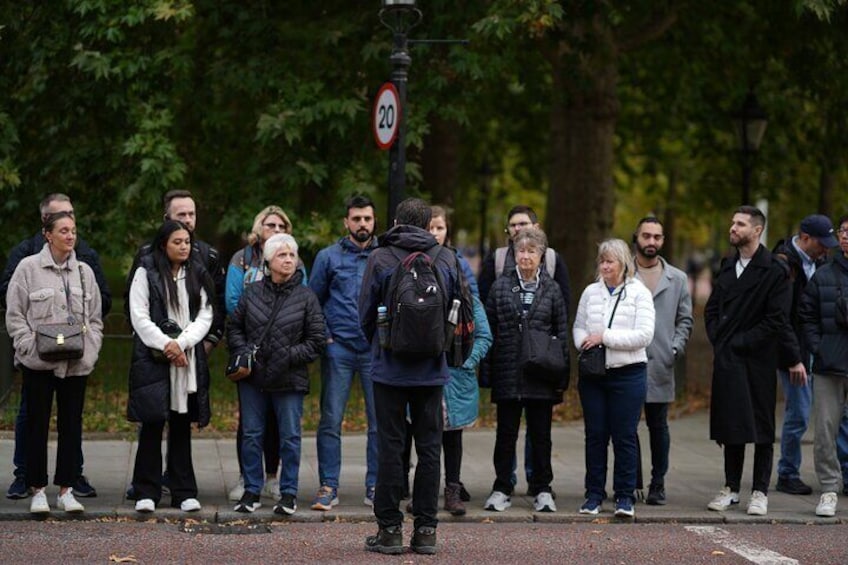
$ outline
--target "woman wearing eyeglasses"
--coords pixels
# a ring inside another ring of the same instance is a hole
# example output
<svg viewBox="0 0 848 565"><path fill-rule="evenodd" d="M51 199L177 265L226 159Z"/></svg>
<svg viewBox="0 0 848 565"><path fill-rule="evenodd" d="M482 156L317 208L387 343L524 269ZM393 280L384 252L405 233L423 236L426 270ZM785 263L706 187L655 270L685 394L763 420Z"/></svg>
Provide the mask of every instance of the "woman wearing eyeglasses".
<svg viewBox="0 0 848 565"><path fill-rule="evenodd" d="M186 512L199 511L201 506L197 499L198 490L191 454L191 424L203 427L209 423L211 413L209 397L209 370L203 340L211 326L214 314L214 284L210 275L198 262L191 262L191 236L186 225L174 220L166 220L159 229L151 246L151 253L143 256L133 278L129 292L130 316L134 334L129 390L128 419L141 424L132 482L137 499L135 511L147 513L154 511L162 496L162 435L167 422L167 474L172 506Z"/></svg>
<svg viewBox="0 0 848 565"><path fill-rule="evenodd" d="M264 277L264 265L263 252L266 240L279 233L292 234L292 223L282 208L273 204L264 208L256 215L250 232L247 237L247 245L233 255L228 267L226 278L225 300L227 315L232 315L247 285L260 280ZM268 410L267 417L264 453L265 457L266 479L262 492L263 496L276 500L279 496L279 487L276 476L280 461L278 445L277 427L273 410ZM240 418L237 433L237 448L240 472L238 481L229 494L230 501L239 501L244 493L243 472L241 461L241 448L243 431ZM306 268L298 258L298 270L302 273L304 286L307 279Z"/></svg>
<svg viewBox="0 0 848 565"><path fill-rule="evenodd" d="M583 412L585 432L585 501L579 510L581 514L597 515L606 496L605 487L607 474L608 444L612 439L614 459L613 485L616 517L633 518L638 464L637 427L647 392L647 347L652 341L655 323L654 303L651 293L635 276L635 264L629 246L621 239L607 239L599 245L597 260L597 280L588 286L581 295L573 328L574 343L578 350L588 350L602 344L605 350L605 374L601 377L579 378L578 387Z"/></svg>

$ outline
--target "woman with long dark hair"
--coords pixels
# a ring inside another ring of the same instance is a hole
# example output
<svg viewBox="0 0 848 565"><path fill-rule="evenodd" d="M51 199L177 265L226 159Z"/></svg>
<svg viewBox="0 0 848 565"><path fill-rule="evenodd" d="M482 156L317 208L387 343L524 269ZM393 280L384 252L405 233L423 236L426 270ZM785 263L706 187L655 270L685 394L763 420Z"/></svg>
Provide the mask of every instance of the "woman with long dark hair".
<svg viewBox="0 0 848 565"><path fill-rule="evenodd" d="M162 495L162 465L161 442L165 423L169 428L167 443L167 470L172 506L186 512L201 510L191 455L191 425L193 421L203 428L210 419L208 363L202 342L213 320L214 283L200 262L191 260L192 249L190 232L182 222L167 220L160 227L153 241L150 253L142 257L130 287L130 314L134 335L128 410L128 420L141 423L132 483L137 496L136 511L153 512Z"/></svg>

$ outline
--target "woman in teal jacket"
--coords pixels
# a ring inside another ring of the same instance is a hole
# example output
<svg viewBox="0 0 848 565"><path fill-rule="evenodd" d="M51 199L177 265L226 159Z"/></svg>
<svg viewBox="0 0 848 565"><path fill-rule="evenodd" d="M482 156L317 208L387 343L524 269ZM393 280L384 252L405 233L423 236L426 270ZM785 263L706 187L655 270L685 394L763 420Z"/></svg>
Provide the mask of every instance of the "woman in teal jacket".
<svg viewBox="0 0 848 565"><path fill-rule="evenodd" d="M445 474L445 509L453 515L465 515L465 510L462 498L463 487L460 478L462 455L462 429L471 426L478 417L479 391L476 369L480 361L486 354L493 340L485 310L476 292L477 286L469 265L461 255L457 254L457 259L466 278L473 297L474 333L474 344L471 353L462 366L450 368L450 379L443 389L444 419L443 446ZM439 206L433 206L430 230L440 245L449 245L450 226L445 209Z"/></svg>

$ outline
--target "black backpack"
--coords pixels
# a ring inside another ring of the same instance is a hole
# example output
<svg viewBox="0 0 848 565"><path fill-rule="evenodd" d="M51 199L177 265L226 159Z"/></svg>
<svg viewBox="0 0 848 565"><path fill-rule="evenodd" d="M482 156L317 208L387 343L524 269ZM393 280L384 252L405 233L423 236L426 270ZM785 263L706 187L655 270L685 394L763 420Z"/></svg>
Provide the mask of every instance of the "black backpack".
<svg viewBox="0 0 848 565"><path fill-rule="evenodd" d="M434 246L426 252L416 251L404 256L394 247L389 247L390 252L398 259L398 263L390 279L388 289L385 293L389 327L388 348L396 355L422 359L436 357L442 354L453 335L453 326L448 323L447 319L452 298L447 295L442 277L435 263L442 246Z"/></svg>

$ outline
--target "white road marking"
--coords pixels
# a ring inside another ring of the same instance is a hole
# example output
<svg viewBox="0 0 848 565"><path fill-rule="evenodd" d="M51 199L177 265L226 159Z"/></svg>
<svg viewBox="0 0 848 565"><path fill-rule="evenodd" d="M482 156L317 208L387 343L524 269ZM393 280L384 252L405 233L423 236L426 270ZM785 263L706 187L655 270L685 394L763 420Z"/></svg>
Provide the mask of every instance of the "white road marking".
<svg viewBox="0 0 848 565"><path fill-rule="evenodd" d="M686 530L701 536L725 548L758 565L798 565L798 561L745 540L721 528L709 526L685 526Z"/></svg>

